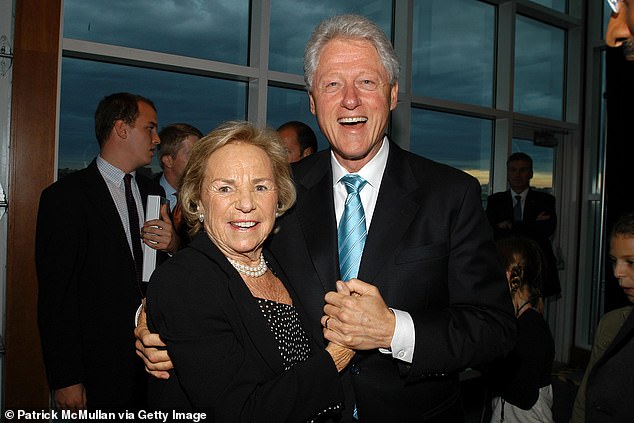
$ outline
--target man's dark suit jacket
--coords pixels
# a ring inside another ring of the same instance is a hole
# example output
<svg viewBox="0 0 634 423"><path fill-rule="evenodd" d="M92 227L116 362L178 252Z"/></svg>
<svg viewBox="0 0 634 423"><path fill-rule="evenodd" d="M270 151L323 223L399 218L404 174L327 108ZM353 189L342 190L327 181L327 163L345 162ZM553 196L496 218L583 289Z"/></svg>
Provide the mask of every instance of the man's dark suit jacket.
<svg viewBox="0 0 634 423"><path fill-rule="evenodd" d="M632 371L634 367L634 312L630 312L627 318L613 340L602 355L596 362L590 371L587 381L585 400L585 423L624 423L632 421L634 414L634 384L632 380ZM619 310L613 313L624 313Z"/></svg>
<svg viewBox="0 0 634 423"><path fill-rule="evenodd" d="M145 406L146 376L142 363L135 354L134 323L133 318L142 298L137 284L133 258L120 217L107 186L94 160L87 168L66 176L43 191L40 198L36 235L36 261L39 284L39 325L45 364L50 387L56 389L79 383L85 384L89 408L107 409ZM136 179L144 204L148 194L164 195L162 187L137 173Z"/></svg>
<svg viewBox="0 0 634 423"><path fill-rule="evenodd" d="M307 332L311 346L311 354L308 359L293 366L291 370L285 371L277 342L269 328L257 302L237 272L205 233L201 233L184 249L155 271L149 284L147 301L148 327L153 332L158 332L166 344L175 369L168 380L150 379L150 407L161 409L199 410L209 412L212 422L305 422L331 406L337 406L343 402L343 389L337 370L329 354ZM304 327L306 327L305 314L300 303L275 260L265 251L268 265L287 287Z"/></svg>
<svg viewBox="0 0 634 423"><path fill-rule="evenodd" d="M344 375L344 384L352 383L360 419L364 422L419 421L435 416L441 420L460 413L458 371L490 361L510 351L515 341L515 320L505 276L497 258L490 229L481 206L480 187L475 179L462 172L409 153L390 142L389 155L360 265L359 279L377 286L388 306L409 312L415 324L415 350L412 364L408 365L376 350L358 352ZM325 293L336 290L335 283L339 277L337 238L330 151L326 150L303 159L293 168L298 194L296 205L278 221L279 232L272 237L270 247L291 281L309 315L313 331L320 335ZM350 422L353 397L347 392L346 420Z"/></svg>
<svg viewBox="0 0 634 423"><path fill-rule="evenodd" d="M547 193L529 189L525 202L522 221L513 223L513 229L503 229L496 227L498 223L508 220L513 221L513 201L510 190L493 194L488 197L486 212L490 223L494 231L495 240L514 235L525 236L534 240L542 250L545 262L544 264L542 293L544 297L559 296L561 292L559 277L557 267L557 260L554 254L550 238L553 234L556 228L557 221L555 207L555 197ZM537 221L537 217L542 211L551 215L550 219Z"/></svg>

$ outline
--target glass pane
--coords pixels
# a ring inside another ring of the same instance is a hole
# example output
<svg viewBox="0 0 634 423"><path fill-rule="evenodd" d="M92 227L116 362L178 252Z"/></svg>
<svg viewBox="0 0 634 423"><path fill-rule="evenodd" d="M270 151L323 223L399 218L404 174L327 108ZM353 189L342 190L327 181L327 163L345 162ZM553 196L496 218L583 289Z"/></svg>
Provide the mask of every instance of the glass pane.
<svg viewBox="0 0 634 423"><path fill-rule="evenodd" d="M532 140L513 138L512 143L512 152L522 152L527 154L533 159L533 177L530 183L531 187L553 194L553 175L555 151L552 147L535 146Z"/></svg>
<svg viewBox="0 0 634 423"><path fill-rule="evenodd" d="M274 87L268 87L267 119L269 127L277 128L284 123L291 121L299 121L304 123L311 127L317 138L319 151L329 147L329 143L320 130L315 116L310 112L308 96L305 90L297 90Z"/></svg>
<svg viewBox="0 0 634 423"><path fill-rule="evenodd" d="M482 187L483 203L487 198L490 175L493 122L488 120L420 109L412 109L411 122L410 151L436 161L441 162L465 171L478 179Z"/></svg>
<svg viewBox="0 0 634 423"><path fill-rule="evenodd" d="M166 0L139 0L135 1L121 0L64 0L64 37L115 45L245 65L248 60L249 0L218 0L210 1L184 0L180 1Z"/></svg>
<svg viewBox="0 0 634 423"><path fill-rule="evenodd" d="M194 125L204 133L208 132L221 122L232 119L245 119L247 88L246 83L228 81L176 73L168 72L75 59L63 58L62 65L61 98L59 130L58 171L61 177L70 171L86 167L99 152L94 132L94 112L99 102L104 96L116 92L127 91L145 96L154 102L158 112L159 128L174 122L184 122ZM161 171L156 156L151 166L153 172Z"/></svg>
<svg viewBox="0 0 634 423"><path fill-rule="evenodd" d="M324 19L338 14L349 13L359 14L368 17L380 26L388 36L391 36L392 8L392 2L383 0L348 0L344 2L337 0L324 0L320 1L308 0L271 0L270 49L270 70L298 74L303 74L303 56L305 47L315 26Z"/></svg>
<svg viewBox="0 0 634 423"><path fill-rule="evenodd" d="M530 0L536 3L545 6L560 12L565 13L566 11L566 0Z"/></svg>
<svg viewBox="0 0 634 423"><path fill-rule="evenodd" d="M412 90L414 94L485 106L492 106L495 54L495 6L471 0L459 0L448 2L444 0L430 0L414 3L412 70Z"/></svg>
<svg viewBox="0 0 634 423"><path fill-rule="evenodd" d="M563 116L565 42L565 34L564 30L518 15L516 26L514 111L558 120L562 120Z"/></svg>

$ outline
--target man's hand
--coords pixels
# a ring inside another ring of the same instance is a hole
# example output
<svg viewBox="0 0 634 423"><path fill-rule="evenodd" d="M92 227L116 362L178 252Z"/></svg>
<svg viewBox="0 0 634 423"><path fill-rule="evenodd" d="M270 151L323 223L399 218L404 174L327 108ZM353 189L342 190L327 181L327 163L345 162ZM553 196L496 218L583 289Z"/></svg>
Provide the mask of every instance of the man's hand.
<svg viewBox="0 0 634 423"><path fill-rule="evenodd" d="M512 226L512 222L510 220L506 220L496 224L497 227L501 229L511 229L513 225Z"/></svg>
<svg viewBox="0 0 634 423"><path fill-rule="evenodd" d="M548 212L544 211L541 211L536 218L536 221L541 221L548 220L552 217L551 216Z"/></svg>
<svg viewBox="0 0 634 423"><path fill-rule="evenodd" d="M73 385L63 388L55 389L53 395L55 403L57 409L75 411L86 409L86 404L87 402L85 389L83 383Z"/></svg>
<svg viewBox="0 0 634 423"><path fill-rule="evenodd" d="M139 316L139 320L134 332L136 339L136 354L143 359L146 371L153 376L159 379L168 379L169 375L168 370L172 369L173 365L166 350L160 350L155 347L163 347L167 346L162 341L158 334L154 334L150 332L147 326L145 308L144 306Z"/></svg>
<svg viewBox="0 0 634 423"><path fill-rule="evenodd" d="M144 243L154 249L173 254L180 248L180 238L176 232L169 216L168 204L162 204L160 211L161 218L147 221L141 229L141 236Z"/></svg>
<svg viewBox="0 0 634 423"><path fill-rule="evenodd" d="M392 311L388 308L376 287L357 279L352 279L347 282L337 281L337 292L328 292L325 297L326 304L324 308L325 316L322 317L321 322L324 327L324 337L331 342L356 350L366 350L378 348L390 348L395 328L396 319Z"/></svg>

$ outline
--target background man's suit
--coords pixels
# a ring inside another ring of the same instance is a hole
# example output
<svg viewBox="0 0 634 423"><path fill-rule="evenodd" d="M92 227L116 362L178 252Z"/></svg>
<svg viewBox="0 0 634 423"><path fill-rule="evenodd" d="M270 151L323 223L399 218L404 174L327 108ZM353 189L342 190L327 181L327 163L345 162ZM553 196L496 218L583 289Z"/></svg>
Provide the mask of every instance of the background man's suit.
<svg viewBox="0 0 634 423"><path fill-rule="evenodd" d="M560 294L561 290L557 267L557 260L554 254L550 238L553 234L556 228L557 221L555 207L555 197L547 193L536 191L529 187L523 210L523 218L521 222L513 222L513 229L504 229L497 227L498 223L508 220L513 221L513 201L510 190L493 194L488 199L486 211L489 221L494 230L495 240L512 235L521 235L533 239L539 246L543 252L545 261L543 295L547 297ZM543 211L549 214L550 218L546 220L537 220L537 216Z"/></svg>
<svg viewBox="0 0 634 423"><path fill-rule="evenodd" d="M56 389L84 382L89 408L119 408L141 406L145 403L147 377L142 363L135 354L133 317L141 301L141 294L137 284L133 258L122 222L104 179L93 161L87 168L66 176L42 192L39 209L36 238L36 256L39 285L39 320L43 351L50 387ZM135 177L143 200L143 209L148 194L164 195L161 187L137 173Z"/></svg>
<svg viewBox="0 0 634 423"><path fill-rule="evenodd" d="M464 368L486 362L511 349L514 343L515 323L507 284L496 255L490 229L480 204L480 188L476 180L459 171L409 153L390 142L389 155L360 265L359 279L377 286L387 305L411 313L416 329L416 343L413 363L408 365L376 350L358 352L343 376L349 389L352 382L361 422L420 421L425 417L452 410L460 412L458 372ZM325 293L334 290L339 274L337 239L330 149L301 160L293 169L298 193L297 205L279 220L279 231L271 239L271 248L294 286L309 316L312 330L320 335ZM348 391L346 413L348 422L351 417L351 395Z"/></svg>

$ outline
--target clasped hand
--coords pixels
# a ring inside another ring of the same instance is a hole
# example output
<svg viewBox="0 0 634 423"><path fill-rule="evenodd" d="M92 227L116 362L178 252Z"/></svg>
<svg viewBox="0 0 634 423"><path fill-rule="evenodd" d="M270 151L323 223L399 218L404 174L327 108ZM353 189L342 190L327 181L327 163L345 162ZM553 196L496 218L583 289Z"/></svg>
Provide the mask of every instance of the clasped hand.
<svg viewBox="0 0 634 423"><path fill-rule="evenodd" d="M390 348L395 328L396 320L394 314L387 306L377 288L358 279L352 279L348 282L336 281L337 292L328 292L325 296L324 315L321 320L324 336L329 341L356 350L368 350L378 348Z"/></svg>

